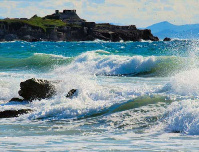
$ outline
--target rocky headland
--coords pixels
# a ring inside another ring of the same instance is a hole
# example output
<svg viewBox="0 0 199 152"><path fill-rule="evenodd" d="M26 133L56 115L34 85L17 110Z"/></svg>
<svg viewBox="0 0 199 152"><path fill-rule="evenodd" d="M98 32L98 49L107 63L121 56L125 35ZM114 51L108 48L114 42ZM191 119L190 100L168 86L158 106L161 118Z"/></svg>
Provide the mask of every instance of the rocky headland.
<svg viewBox="0 0 199 152"><path fill-rule="evenodd" d="M0 41L10 41L19 40L32 42L39 41L92 41L97 39L101 40L114 42L125 41L139 41L144 40L159 41L158 37L153 36L153 35L149 29L140 30L142 29L137 29L135 25L124 26L120 26L114 25L107 23L96 24L95 22L87 22L86 20L82 19L76 14L76 10L63 10L63 13L56 10L54 14L43 17L39 17L35 15L29 19L25 18L7 18L0 20Z"/></svg>

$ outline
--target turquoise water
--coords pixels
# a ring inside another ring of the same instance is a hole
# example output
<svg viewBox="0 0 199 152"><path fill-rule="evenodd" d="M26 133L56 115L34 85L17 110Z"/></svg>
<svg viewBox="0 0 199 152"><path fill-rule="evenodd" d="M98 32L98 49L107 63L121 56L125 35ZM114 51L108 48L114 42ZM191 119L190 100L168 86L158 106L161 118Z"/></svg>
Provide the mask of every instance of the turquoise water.
<svg viewBox="0 0 199 152"><path fill-rule="evenodd" d="M199 42L187 40L176 40L169 42L127 42L115 43L99 41L91 42L10 42L0 43L0 111L15 109L33 109L32 113L27 114L14 118L0 119L0 150L3 151L113 151L197 151L199 139L199 72ZM25 103L20 104L15 102L7 103L12 97L18 97L19 83L33 77L56 81L57 94L50 99L45 99L40 101L36 100L31 103ZM77 95L71 99L65 98L66 93L72 89L78 89Z"/></svg>

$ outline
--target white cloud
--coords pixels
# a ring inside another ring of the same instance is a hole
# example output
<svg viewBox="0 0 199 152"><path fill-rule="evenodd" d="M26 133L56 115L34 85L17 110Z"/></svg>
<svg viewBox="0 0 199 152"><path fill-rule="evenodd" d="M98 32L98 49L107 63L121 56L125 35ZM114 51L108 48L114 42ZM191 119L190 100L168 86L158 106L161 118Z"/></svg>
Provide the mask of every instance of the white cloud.
<svg viewBox="0 0 199 152"><path fill-rule="evenodd" d="M118 23L125 24L134 24L140 27L145 27L154 23L162 21L168 21L175 24L186 24L199 23L198 13L199 7L198 0L136 0L96 0L93 2L90 0L37 0L32 1L30 0L17 0L13 1L5 0L1 0L0 11L1 16L8 17L30 17L37 13L40 16L44 16L48 14L52 14L55 9L63 10L64 9L76 9L80 17L81 17L89 21L104 22Z"/></svg>

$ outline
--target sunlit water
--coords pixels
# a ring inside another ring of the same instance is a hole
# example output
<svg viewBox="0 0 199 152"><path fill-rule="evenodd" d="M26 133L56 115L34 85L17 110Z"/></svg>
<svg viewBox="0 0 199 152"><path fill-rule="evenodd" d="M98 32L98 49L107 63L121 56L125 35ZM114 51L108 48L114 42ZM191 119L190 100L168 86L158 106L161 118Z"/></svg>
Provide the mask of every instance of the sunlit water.
<svg viewBox="0 0 199 152"><path fill-rule="evenodd" d="M177 40L169 42L131 42L113 43L100 41L90 42L37 42L33 43L23 42L14 42L0 43L0 111L15 109L32 109L33 112L14 118L0 119L0 150L3 151L113 151L198 151L199 147L199 71L199 41ZM38 78L56 81L56 86L57 94L50 99L36 100L30 103L7 102L13 97L19 97L18 92L20 88L19 83L33 77ZM65 97L67 92L72 89L78 89L77 95L71 99Z"/></svg>

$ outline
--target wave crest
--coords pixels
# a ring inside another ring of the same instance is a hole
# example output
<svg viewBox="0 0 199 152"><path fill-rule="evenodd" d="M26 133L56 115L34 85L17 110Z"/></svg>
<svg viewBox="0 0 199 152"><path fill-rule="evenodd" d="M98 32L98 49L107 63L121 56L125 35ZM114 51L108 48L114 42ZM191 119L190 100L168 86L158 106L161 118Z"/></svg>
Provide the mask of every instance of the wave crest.
<svg viewBox="0 0 199 152"><path fill-rule="evenodd" d="M98 52L94 51L90 51L82 54L76 57L72 63L66 67L61 67L55 70L57 72L61 71L62 73L70 71L79 73L84 74L107 75L116 76L122 75L129 76L147 76L165 76L174 74L177 72L181 71L183 69L188 68L192 65L192 61L191 61L187 58L180 57L152 56L145 57L136 55L137 56L129 56L111 55L113 54L107 55L101 54Z"/></svg>
<svg viewBox="0 0 199 152"><path fill-rule="evenodd" d="M59 55L50 54L40 53L34 53L33 55L27 58L8 58L0 57L0 70L3 69L25 69L23 70L38 69L47 70L56 65L58 65L67 64L71 62L72 58L68 57L66 57Z"/></svg>

